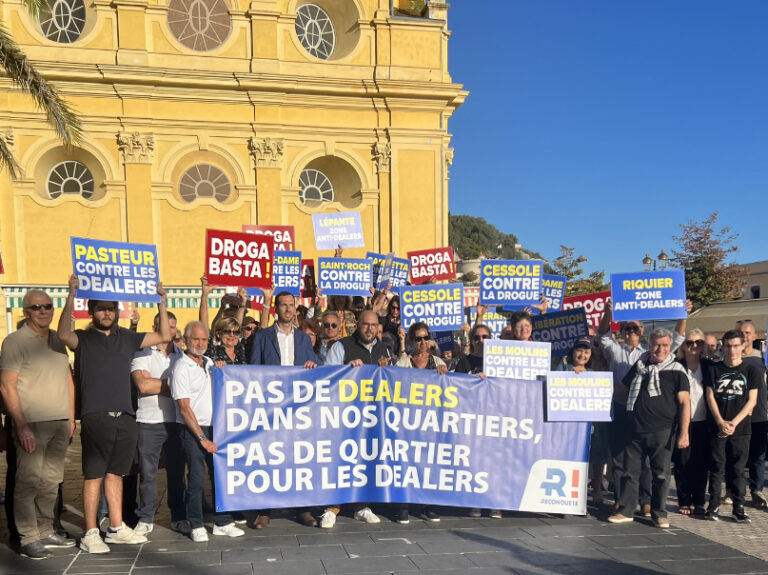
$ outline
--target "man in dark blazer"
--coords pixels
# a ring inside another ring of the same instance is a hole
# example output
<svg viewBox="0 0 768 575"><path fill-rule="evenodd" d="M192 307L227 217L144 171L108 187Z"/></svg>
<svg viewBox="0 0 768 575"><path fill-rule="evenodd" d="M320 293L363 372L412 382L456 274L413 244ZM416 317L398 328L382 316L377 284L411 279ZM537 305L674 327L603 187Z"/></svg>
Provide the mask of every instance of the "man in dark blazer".
<svg viewBox="0 0 768 575"><path fill-rule="evenodd" d="M294 327L293 322L296 313L294 296L285 290L275 295L275 305L277 316L275 324L256 333L253 337L253 346L249 364L262 365L302 366L308 369L317 367L317 358L313 350L309 335ZM248 523L250 527L258 529L266 527L270 521L270 510L263 510L254 518L249 516ZM307 526L316 526L317 522L307 508L296 509L299 522ZM271 302L265 301L264 305L269 306Z"/></svg>

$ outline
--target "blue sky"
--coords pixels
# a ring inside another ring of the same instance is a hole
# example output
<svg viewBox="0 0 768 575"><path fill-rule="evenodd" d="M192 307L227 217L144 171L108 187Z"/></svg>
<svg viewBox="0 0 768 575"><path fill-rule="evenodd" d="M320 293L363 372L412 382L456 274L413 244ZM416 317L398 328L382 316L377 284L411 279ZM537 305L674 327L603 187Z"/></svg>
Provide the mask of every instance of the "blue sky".
<svg viewBox="0 0 768 575"><path fill-rule="evenodd" d="M763 0L645 0L641 2L618 0L453 0L447 17L451 32L449 70L453 79L471 93L449 122L455 156L450 172L450 212L481 216L504 232L516 234L524 246L554 260L562 242L590 259L584 268L616 272L639 271L643 255L676 248L671 236L680 234L679 224L720 211L718 223L739 232L737 262L768 260L766 218L768 175L768 3Z"/></svg>

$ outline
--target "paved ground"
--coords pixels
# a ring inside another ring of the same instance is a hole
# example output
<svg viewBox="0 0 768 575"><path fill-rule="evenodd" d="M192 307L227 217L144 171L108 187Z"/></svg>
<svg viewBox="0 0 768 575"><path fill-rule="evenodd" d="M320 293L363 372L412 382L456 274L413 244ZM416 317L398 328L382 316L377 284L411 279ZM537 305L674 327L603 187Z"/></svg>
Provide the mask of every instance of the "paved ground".
<svg viewBox="0 0 768 575"><path fill-rule="evenodd" d="M247 530L244 538L211 537L207 544L198 544L164 527L170 523L166 507L162 507L148 544L123 548L114 545L111 553L94 557L74 550L55 550L55 557L41 562L20 558L8 548L4 516L0 536L0 575L25 574L49 574L216 575L282 574L293 575L376 573L389 574L422 572L441 573L548 575L638 575L658 573L706 575L768 573L768 512L752 510L753 524L740 526L727 520L713 523L669 513L672 527L663 531L640 519L631 524L615 526L606 523L607 509L591 509L588 517L562 517L528 514L508 514L503 520L473 519L446 514L440 523L430 524L412 517L410 525L399 525L384 518L380 525L365 525L343 516L331 531L303 527L287 518L275 518L268 530ZM82 532L79 441L74 441L65 471L65 525L73 534ZM0 472L4 476L4 460ZM670 500L670 510L676 509Z"/></svg>

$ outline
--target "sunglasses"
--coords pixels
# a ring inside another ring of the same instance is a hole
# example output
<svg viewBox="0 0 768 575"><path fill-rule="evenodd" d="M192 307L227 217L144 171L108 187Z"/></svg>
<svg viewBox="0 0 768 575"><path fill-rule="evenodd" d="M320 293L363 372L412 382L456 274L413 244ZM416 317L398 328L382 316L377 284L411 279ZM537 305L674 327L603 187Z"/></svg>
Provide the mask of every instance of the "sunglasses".
<svg viewBox="0 0 768 575"><path fill-rule="evenodd" d="M244 331L248 331L249 332L254 330L254 326L252 326L248 325L250 326L245 326L241 329Z"/></svg>
<svg viewBox="0 0 768 575"><path fill-rule="evenodd" d="M227 329L225 330L221 330L220 334L227 335L233 336L231 335L239 336L241 331L237 330Z"/></svg>
<svg viewBox="0 0 768 575"><path fill-rule="evenodd" d="M426 336L414 336L413 340L416 342L418 342L429 341L431 338L430 334Z"/></svg>
<svg viewBox="0 0 768 575"><path fill-rule="evenodd" d="M52 303L49 303L45 304L35 304L28 306L24 309L33 311L38 312L42 310L44 310L49 311L53 309L53 305Z"/></svg>
<svg viewBox="0 0 768 575"><path fill-rule="evenodd" d="M489 335L474 335L472 338L473 341L477 341L482 340L489 339L492 337Z"/></svg>
<svg viewBox="0 0 768 575"><path fill-rule="evenodd" d="M324 323L323 326L324 328L329 329L334 329L338 327L338 324L334 323Z"/></svg>
<svg viewBox="0 0 768 575"><path fill-rule="evenodd" d="M686 340L685 343L689 348L694 347L703 347L705 342L703 341L705 340Z"/></svg>
<svg viewBox="0 0 768 575"><path fill-rule="evenodd" d="M632 325L630 326L626 326L622 328L622 331L626 333L635 333L640 334L641 330L641 328L637 326Z"/></svg>

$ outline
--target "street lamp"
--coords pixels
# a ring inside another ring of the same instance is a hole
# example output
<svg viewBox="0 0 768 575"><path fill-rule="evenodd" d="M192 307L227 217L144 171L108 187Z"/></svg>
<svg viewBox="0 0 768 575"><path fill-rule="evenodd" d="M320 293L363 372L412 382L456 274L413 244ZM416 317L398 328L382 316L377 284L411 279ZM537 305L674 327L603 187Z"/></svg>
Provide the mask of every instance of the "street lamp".
<svg viewBox="0 0 768 575"><path fill-rule="evenodd" d="M655 260L651 258L648 253L642 261L643 265L645 271L656 271L658 266L658 270L666 270L669 260L669 258L665 251L662 249Z"/></svg>

